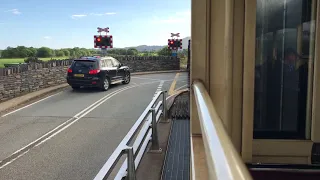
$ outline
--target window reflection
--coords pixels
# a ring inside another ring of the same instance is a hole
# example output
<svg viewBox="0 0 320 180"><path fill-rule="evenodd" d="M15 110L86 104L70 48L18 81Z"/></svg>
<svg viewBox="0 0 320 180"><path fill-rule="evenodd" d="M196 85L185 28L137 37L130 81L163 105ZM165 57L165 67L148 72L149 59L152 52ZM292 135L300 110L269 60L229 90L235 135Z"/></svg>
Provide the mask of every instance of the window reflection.
<svg viewBox="0 0 320 180"><path fill-rule="evenodd" d="M305 138L306 122L308 82L308 76L309 72L313 67L308 66L309 62L313 56L314 34L313 21L311 21L312 9L311 0L257 0L256 44L255 79L255 93L254 126L254 138Z"/></svg>

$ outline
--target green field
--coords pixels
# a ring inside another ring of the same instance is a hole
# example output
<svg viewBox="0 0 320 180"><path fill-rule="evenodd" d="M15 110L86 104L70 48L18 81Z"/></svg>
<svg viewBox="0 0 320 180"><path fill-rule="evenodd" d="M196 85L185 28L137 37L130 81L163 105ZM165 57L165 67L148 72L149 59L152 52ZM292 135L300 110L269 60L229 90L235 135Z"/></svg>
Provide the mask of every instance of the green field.
<svg viewBox="0 0 320 180"><path fill-rule="evenodd" d="M11 63L24 63L24 59L26 58L11 58L13 59L9 58L0 58L0 68L3 68L4 66L4 64ZM47 61L53 59L68 59L68 57L54 57L52 58L39 58L40 60Z"/></svg>

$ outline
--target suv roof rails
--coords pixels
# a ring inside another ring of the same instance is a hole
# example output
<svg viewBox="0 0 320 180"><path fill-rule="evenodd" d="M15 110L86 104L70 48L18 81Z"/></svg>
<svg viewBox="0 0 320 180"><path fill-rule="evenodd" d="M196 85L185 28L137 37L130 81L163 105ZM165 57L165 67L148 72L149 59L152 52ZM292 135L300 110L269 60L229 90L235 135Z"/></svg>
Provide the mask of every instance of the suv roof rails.
<svg viewBox="0 0 320 180"><path fill-rule="evenodd" d="M75 59L78 60L99 60L100 57L88 56L80 56L82 57Z"/></svg>

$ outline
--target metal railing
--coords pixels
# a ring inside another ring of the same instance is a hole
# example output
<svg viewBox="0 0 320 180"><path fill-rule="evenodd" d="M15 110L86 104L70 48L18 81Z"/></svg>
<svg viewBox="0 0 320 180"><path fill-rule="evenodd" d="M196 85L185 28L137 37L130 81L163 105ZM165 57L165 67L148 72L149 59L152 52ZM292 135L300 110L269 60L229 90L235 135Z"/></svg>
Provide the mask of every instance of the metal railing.
<svg viewBox="0 0 320 180"><path fill-rule="evenodd" d="M94 180L98 180L107 179L119 161L121 157L126 153L127 157L116 175L114 179L117 180L122 180L125 176L127 180L136 180L136 170L139 164L148 145L149 141L152 143L150 147L149 151L154 152L162 152L161 148L159 147L159 143L157 131L157 124L159 121L161 115L162 119L165 123L167 120L166 93L166 91L162 91L157 93L156 95L139 118L132 127L101 169L94 179ZM128 145L132 143L132 141L137 133L139 133L133 142L133 146ZM159 97L162 97L162 101L160 101Z"/></svg>
<svg viewBox="0 0 320 180"><path fill-rule="evenodd" d="M220 118L217 113L210 97L204 86L201 82L196 80L192 85L196 103L202 133L202 137L206 156L206 160L208 169L208 173L209 179L234 180L251 180L252 178L248 170L237 151L235 149L228 135Z"/></svg>

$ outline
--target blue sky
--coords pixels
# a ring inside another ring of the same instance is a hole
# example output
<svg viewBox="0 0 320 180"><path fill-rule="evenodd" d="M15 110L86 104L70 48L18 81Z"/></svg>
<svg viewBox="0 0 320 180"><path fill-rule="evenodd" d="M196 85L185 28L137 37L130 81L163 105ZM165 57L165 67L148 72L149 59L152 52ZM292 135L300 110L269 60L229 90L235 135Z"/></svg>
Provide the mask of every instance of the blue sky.
<svg viewBox="0 0 320 180"><path fill-rule="evenodd" d="M9 46L13 47L20 45L37 47L46 46L52 48L78 47L93 48L93 35L97 35L97 27L109 27L111 36L113 34L114 47L124 47L142 45L165 45L170 37L170 32L175 33L179 32L182 38L191 35L191 0L103 0L57 0L53 1L33 0L0 0L0 50Z"/></svg>

